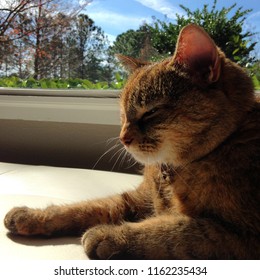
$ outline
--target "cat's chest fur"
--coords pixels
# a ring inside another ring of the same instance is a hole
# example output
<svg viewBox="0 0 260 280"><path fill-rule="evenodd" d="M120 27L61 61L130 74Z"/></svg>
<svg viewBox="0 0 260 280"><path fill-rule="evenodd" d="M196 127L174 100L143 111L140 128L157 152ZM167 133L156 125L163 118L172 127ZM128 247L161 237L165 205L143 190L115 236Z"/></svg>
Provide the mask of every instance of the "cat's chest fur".
<svg viewBox="0 0 260 280"><path fill-rule="evenodd" d="M149 173L152 174L152 181L150 184L153 194L153 201L155 214L182 214L191 217L196 217L208 215L210 216L216 214L222 216L221 209L225 208L226 212L223 216L229 216L229 212L233 212L237 205L236 197L238 193L234 191L230 191L228 185L223 182L231 180L223 172L223 176L220 176L219 171L222 164L219 166L210 161L206 160L205 161L192 163L188 166L184 167L175 168L171 166L160 165L150 168Z"/></svg>
<svg viewBox="0 0 260 280"><path fill-rule="evenodd" d="M167 166L162 164L162 165L154 167L153 174L153 182L152 187L154 203L155 213L157 214L172 213L176 213L184 214L190 216L197 216L204 211L207 206L208 194L202 189L203 182L198 183L198 178L194 177L197 174L193 174L190 168L186 169L180 168L175 168L172 166ZM198 184L194 184L196 180Z"/></svg>

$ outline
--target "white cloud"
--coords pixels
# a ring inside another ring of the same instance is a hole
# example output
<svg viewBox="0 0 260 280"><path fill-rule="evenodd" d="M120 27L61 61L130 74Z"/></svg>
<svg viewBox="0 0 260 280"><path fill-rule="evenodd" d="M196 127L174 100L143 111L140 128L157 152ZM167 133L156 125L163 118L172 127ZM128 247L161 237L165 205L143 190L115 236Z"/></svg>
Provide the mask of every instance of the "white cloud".
<svg viewBox="0 0 260 280"><path fill-rule="evenodd" d="M167 15L167 17L172 19L176 19L176 13L178 13L180 15L184 15L183 11L180 8L176 7L170 3L166 0L134 0L145 6L156 11L161 13L165 15Z"/></svg>
<svg viewBox="0 0 260 280"><path fill-rule="evenodd" d="M255 32L259 34L255 34L258 36L259 39L260 26L259 24L260 22L260 11L257 11L248 16L245 21L243 26L246 31Z"/></svg>
<svg viewBox="0 0 260 280"><path fill-rule="evenodd" d="M252 13L252 14L248 16L247 20L250 19L260 17L260 11L256 11L258 12Z"/></svg>
<svg viewBox="0 0 260 280"><path fill-rule="evenodd" d="M104 31L112 29L117 31L118 32L123 32L129 29L135 29L139 27L143 22L150 22L152 18L139 17L130 15L126 15L113 12L112 12L108 10L102 10L101 9L94 11L88 10L88 15L95 21L96 25L101 26L102 26Z"/></svg>

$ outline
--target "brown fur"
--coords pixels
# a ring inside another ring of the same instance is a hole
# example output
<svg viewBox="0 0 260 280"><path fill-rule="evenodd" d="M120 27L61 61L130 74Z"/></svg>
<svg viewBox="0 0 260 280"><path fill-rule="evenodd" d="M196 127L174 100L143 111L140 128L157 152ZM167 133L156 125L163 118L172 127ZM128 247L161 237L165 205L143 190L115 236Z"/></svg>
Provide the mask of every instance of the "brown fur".
<svg viewBox="0 0 260 280"><path fill-rule="evenodd" d="M151 64L119 55L120 60L133 72L121 96L121 109L122 127L120 138L128 151L139 161L145 165L143 183L134 191L125 193L110 198L83 202L65 206L52 206L45 209L14 208L6 215L5 225L11 232L23 235L46 235L83 234L82 243L89 257L101 259L115 258L156 259L260 259L260 215L259 210L260 200L259 193L260 171L260 108L253 94L253 87L250 79L239 66L227 59L205 32L195 25L189 25L181 32L174 57L156 64Z"/></svg>

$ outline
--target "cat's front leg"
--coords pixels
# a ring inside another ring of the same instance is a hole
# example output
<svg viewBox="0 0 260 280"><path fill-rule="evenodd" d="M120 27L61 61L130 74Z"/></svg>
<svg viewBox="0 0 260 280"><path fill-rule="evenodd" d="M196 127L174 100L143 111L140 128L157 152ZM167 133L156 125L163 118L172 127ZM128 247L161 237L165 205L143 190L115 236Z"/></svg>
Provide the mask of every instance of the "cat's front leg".
<svg viewBox="0 0 260 280"><path fill-rule="evenodd" d="M114 197L103 199L83 202L65 205L56 205L50 206L44 209L31 208L27 207L16 207L10 210L6 215L4 221L5 227L12 233L26 236L39 235L51 236L70 235L80 235L89 228L99 224L120 223L124 218L126 210L124 201L120 195Z"/></svg>
<svg viewBox="0 0 260 280"><path fill-rule="evenodd" d="M10 210L5 216L4 223L7 229L11 232L16 234L28 236L35 235L43 235L47 236L58 235L80 235L89 228L99 224L119 224L126 220L134 220L143 219L144 217L152 212L151 205L149 198L149 194L141 185L137 190L106 198L59 206L50 206L44 209L37 209L25 207L16 207Z"/></svg>
<svg viewBox="0 0 260 280"><path fill-rule="evenodd" d="M86 253L90 259L95 259L105 259L103 260L112 259L127 259L131 258L131 254L128 248L129 243L128 238L126 231L128 227L127 224L124 224L120 226L112 225L99 225L92 228L86 231L86 232L82 237L82 244Z"/></svg>
<svg viewBox="0 0 260 280"><path fill-rule="evenodd" d="M85 251L90 258L97 259L120 259L124 258L129 259L205 259L219 258L221 259L232 258L248 258L250 255L250 249L247 257L247 247L244 248L245 255L238 255L244 253L236 250L236 242L241 242L231 233L226 231L220 226L211 221L201 219L197 220L186 217L175 217L171 215L164 215L150 218L138 223L125 223L121 225L100 225L89 230L82 236L82 243Z"/></svg>
<svg viewBox="0 0 260 280"><path fill-rule="evenodd" d="M42 235L46 236L57 235L79 234L79 233L84 231L91 222L91 213L85 213L85 218L81 213L79 205L75 204L76 205L51 206L44 209L31 208L27 207L15 207L8 212L5 217L4 220L5 227L12 233L25 236ZM82 216L82 220L80 220L80 216Z"/></svg>
<svg viewBox="0 0 260 280"><path fill-rule="evenodd" d="M87 255L92 259L174 259L172 247L169 251L169 246L165 244L168 240L172 238L171 233L177 226L178 222L174 221L174 217L162 216L160 217L152 217L137 223L125 223L121 225L100 225L92 228L86 231L82 238L82 244Z"/></svg>

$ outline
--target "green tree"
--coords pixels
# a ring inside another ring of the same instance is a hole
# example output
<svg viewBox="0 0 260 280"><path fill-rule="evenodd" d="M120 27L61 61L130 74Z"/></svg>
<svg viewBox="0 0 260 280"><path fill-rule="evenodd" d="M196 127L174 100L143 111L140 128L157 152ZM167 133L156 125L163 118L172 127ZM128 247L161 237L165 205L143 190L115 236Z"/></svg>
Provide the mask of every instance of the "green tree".
<svg viewBox="0 0 260 280"><path fill-rule="evenodd" d="M88 79L92 81L96 81L98 79L98 75L102 72L102 66L101 64L103 56L106 51L106 38L101 28L95 25L94 21L85 14L78 15L78 17L72 31L68 36L67 40L69 43L68 49L69 55L70 77L77 77L83 79Z"/></svg>
<svg viewBox="0 0 260 280"><path fill-rule="evenodd" d="M177 14L176 24L156 20L152 26L150 26L150 31L152 34L152 42L154 47L161 53L165 54L174 51L173 46L176 45L177 36L181 29L181 28L190 23L194 23L203 27L230 59L239 63L245 65L254 61L254 57L250 56L250 54L254 49L256 42L252 42L252 39L255 34L249 31L244 32L243 28L246 17L252 10L248 9L244 10L242 6L234 10L237 5L235 4L227 8L223 7L220 11L216 8L217 0L215 0L211 8L206 4L201 10L197 9L193 11L183 5L179 6L187 13L181 16ZM231 17L230 14L234 14Z"/></svg>
<svg viewBox="0 0 260 280"><path fill-rule="evenodd" d="M226 54L230 59L244 65L254 62L254 57L251 55L257 42L251 41L255 34L250 31L244 31L243 28L246 17L252 10L248 9L244 10L242 7L236 8L236 3L227 8L223 7L220 11L216 8L217 0L214 0L212 6L204 5L202 9L197 9L193 11L182 5L180 6L186 14L184 15L180 15L176 14L176 23L169 22L167 18L163 21L155 18L152 24L145 24L136 31L130 30L118 36L112 49L115 52L136 57L141 57L142 49L144 49L147 36L150 38L149 42L151 53L150 59L156 59L168 56L174 53L175 47L180 30L186 25L190 23L194 23L200 25L206 30L216 43Z"/></svg>
<svg viewBox="0 0 260 280"><path fill-rule="evenodd" d="M129 30L117 36L117 37L114 43L110 48L109 51L111 55L113 55L119 53L130 56L135 57L140 57L145 59L147 55L147 52L152 53L153 53L157 51L152 47L151 40L151 33L149 32L152 32L151 26L144 24L137 30Z"/></svg>

